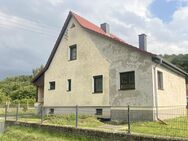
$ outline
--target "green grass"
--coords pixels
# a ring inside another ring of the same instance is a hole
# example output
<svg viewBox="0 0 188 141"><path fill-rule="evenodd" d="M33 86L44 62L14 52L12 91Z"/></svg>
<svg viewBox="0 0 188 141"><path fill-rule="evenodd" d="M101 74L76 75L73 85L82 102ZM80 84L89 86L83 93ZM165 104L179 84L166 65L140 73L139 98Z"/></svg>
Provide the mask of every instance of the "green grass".
<svg viewBox="0 0 188 141"><path fill-rule="evenodd" d="M149 134L165 136L178 137L183 137L188 138L188 117L180 117L178 118L171 119L169 120L165 120L165 123L167 123L167 125L163 124L159 122L143 122L135 123L131 124L131 131L136 133L140 133Z"/></svg>
<svg viewBox="0 0 188 141"><path fill-rule="evenodd" d="M49 115L45 117L45 119L44 123L47 124L63 125L66 125L75 126L75 119L76 119L75 115ZM97 118L93 116L79 115L78 118L78 126L81 127L89 127L96 128L96 127L104 125L104 123L100 122Z"/></svg>
<svg viewBox="0 0 188 141"><path fill-rule="evenodd" d="M71 114L73 115L48 115L44 117L44 119L43 124L52 125L67 126L71 126L75 127L76 123L76 119L75 115ZM99 120L94 116L79 115L78 118L78 127L83 127L96 128L100 126L102 126L105 124ZM27 122L37 123L41 123L41 120L39 116L35 116L27 117L22 116L20 117L19 117L18 121ZM15 120L14 118L13 120Z"/></svg>
<svg viewBox="0 0 188 141"><path fill-rule="evenodd" d="M46 130L37 128L25 127L15 126L11 126L6 129L5 133L0 136L0 141L92 141L103 141L105 140L101 138L87 137L82 136L78 135L64 134L66 133L60 133L53 131Z"/></svg>

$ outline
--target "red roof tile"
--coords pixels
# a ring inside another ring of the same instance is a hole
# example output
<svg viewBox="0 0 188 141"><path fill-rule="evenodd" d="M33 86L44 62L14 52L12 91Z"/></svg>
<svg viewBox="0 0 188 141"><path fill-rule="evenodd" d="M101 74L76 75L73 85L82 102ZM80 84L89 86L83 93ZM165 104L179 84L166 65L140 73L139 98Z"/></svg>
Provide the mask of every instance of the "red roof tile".
<svg viewBox="0 0 188 141"><path fill-rule="evenodd" d="M101 28L85 19L82 17L72 12L73 17L74 16L81 26L85 28L93 31L103 35L107 37L111 38L120 42L122 42L127 43L123 41L123 40L112 34L108 34L104 32Z"/></svg>
<svg viewBox="0 0 188 141"><path fill-rule="evenodd" d="M38 73L37 76L34 77L32 81L33 83L39 79L44 73L48 68L58 47L61 41L61 39L63 36L65 31L72 16L77 20L80 25L84 28L99 34L103 36L118 42L126 46L127 47L131 48L135 50L150 56L156 56L156 55L146 51L140 49L127 43L118 37L112 34L108 34L104 32L101 28L85 19L82 17L72 12L69 12L69 14L60 33L60 34L56 42L48 60L43 70Z"/></svg>
<svg viewBox="0 0 188 141"><path fill-rule="evenodd" d="M117 35L109 34L105 33L100 27L94 24L82 17L72 12L69 13L72 15L73 15L80 25L84 28L99 34L108 38L114 40L127 46L128 47L130 47L137 50L138 51L146 54L149 55L154 56L152 55L156 56L156 55L146 51L140 49L127 43L123 40L116 36Z"/></svg>

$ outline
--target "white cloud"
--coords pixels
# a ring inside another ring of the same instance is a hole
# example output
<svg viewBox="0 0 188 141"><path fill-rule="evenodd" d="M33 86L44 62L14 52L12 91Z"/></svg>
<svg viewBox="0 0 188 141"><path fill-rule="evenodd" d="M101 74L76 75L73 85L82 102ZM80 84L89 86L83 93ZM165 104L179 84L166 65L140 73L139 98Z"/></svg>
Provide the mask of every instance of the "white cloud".
<svg viewBox="0 0 188 141"><path fill-rule="evenodd" d="M14 67L18 66L22 69L25 65L26 71L30 72L32 68L39 66L41 64L45 64L59 32L67 15L70 10L79 14L94 23L98 25L104 22L108 22L112 32L119 36L127 42L136 46L138 46L138 37L137 35L144 32L148 35L148 50L154 53L161 54L169 54L188 53L188 25L187 27L188 19L188 6L181 7L182 3L188 3L186 0L179 1L180 5L172 16L172 21L165 23L160 19L152 15L149 10L149 7L153 0L111 0L97 0L93 1L83 0L35 0L31 1L19 0L11 1L13 0L8 0L1 2L0 9L0 50L1 48L0 57L1 69L3 66L7 68L6 70L10 69L12 74L13 70L17 73L19 69ZM9 59L9 63L3 63L5 59ZM23 53L21 51L24 47Z"/></svg>

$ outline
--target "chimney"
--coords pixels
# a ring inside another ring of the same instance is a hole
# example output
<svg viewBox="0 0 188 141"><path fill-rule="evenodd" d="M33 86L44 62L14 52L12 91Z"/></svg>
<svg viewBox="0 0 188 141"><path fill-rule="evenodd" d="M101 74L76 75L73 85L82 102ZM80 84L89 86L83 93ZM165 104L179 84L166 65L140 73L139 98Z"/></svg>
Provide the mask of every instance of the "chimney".
<svg viewBox="0 0 188 141"><path fill-rule="evenodd" d="M147 38L146 34L142 34L138 35L139 37L139 48L142 50L147 51Z"/></svg>
<svg viewBox="0 0 188 141"><path fill-rule="evenodd" d="M110 34L110 27L108 23L104 23L100 25L101 28L105 33Z"/></svg>

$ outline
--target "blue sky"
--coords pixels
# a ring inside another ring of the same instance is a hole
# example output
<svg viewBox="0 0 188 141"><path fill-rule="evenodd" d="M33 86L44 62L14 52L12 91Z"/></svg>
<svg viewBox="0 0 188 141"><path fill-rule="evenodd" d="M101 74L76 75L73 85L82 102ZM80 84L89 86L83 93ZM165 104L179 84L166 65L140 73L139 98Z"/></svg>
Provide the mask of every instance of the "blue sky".
<svg viewBox="0 0 188 141"><path fill-rule="evenodd" d="M155 0L150 6L149 10L150 10L153 15L157 17L166 22L170 22L168 21L172 20L172 16L175 11L178 7L178 3L177 1L173 1L159 0Z"/></svg>
<svg viewBox="0 0 188 141"><path fill-rule="evenodd" d="M34 0L30 1L22 0L0 0L0 79L10 76L25 74L32 74L32 69L46 63L48 58L57 38L61 28L63 25L69 11L71 10L84 17L94 23L98 25L104 22L110 23L110 31L120 37L127 42L135 46L138 46L138 34L143 33L147 34L148 40L148 51L158 54L171 54L188 53L188 27L186 26L188 22L188 0L119 0L115 1L111 0L97 0L93 3L87 0Z"/></svg>
<svg viewBox="0 0 188 141"><path fill-rule="evenodd" d="M165 22L170 22L172 19L172 17L174 13L178 8L186 6L186 2L185 1L181 1L181 2L177 0L156 0L154 1L153 1L149 7L149 9L152 14Z"/></svg>

